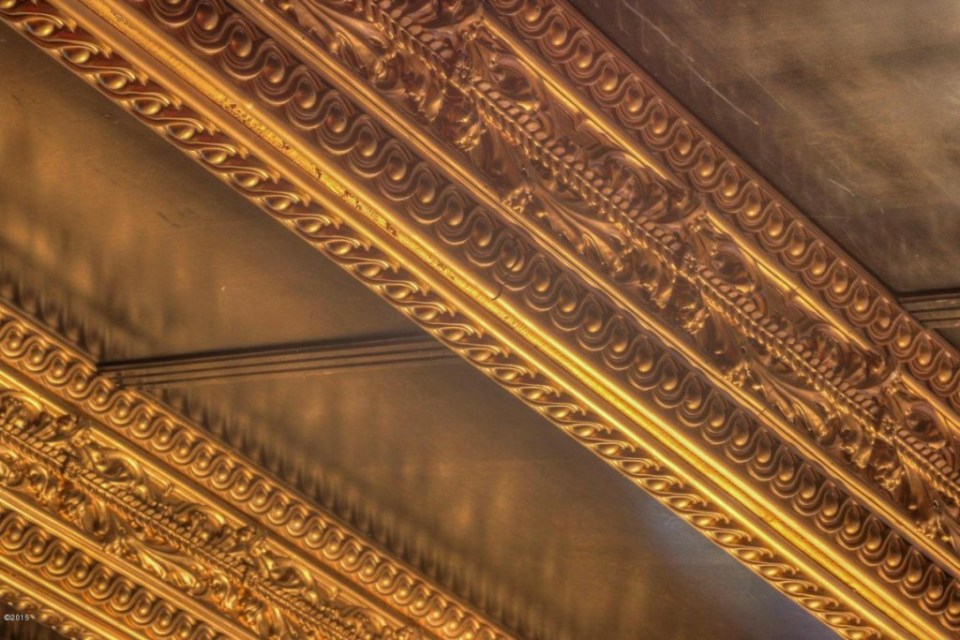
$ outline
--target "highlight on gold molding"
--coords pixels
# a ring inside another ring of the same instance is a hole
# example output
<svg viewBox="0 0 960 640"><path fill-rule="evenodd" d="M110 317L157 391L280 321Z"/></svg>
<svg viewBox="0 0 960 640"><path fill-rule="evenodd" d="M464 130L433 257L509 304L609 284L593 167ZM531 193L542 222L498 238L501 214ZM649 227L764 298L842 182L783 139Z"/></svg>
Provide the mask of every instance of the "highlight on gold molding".
<svg viewBox="0 0 960 640"><path fill-rule="evenodd" d="M956 462L960 378L956 354L921 329L844 257L564 5L538 0L449 3L430 15L413 12L409 3L303 0L245 3L244 17L225 4L188 2L83 0L78 3L107 23L89 27L151 69L145 74L42 3L2 0L0 11L26 34L351 272L483 370L848 638L903 634L948 637L960 630L957 546L960 475ZM212 51L239 37L287 51L280 82L236 72ZM488 210L481 196L445 177L469 174L509 205ZM342 67L337 72L297 60L305 38ZM367 92L329 86L324 75L353 74ZM391 134L412 122L421 126L415 147ZM183 105L157 84L160 77L175 85ZM214 29L228 14L239 17L225 34ZM34 371L45 388L59 386ZM318 129L318 112L331 118Z"/></svg>
<svg viewBox="0 0 960 640"><path fill-rule="evenodd" d="M741 296L729 298L721 288L717 286L717 281L711 281L710 277L706 277L696 274L693 284L709 294L704 296L704 300L707 304L712 306L711 312L723 316L719 320L734 324L734 329L745 330L747 339L757 341L760 348L769 352L772 351L774 356L779 356L781 362L794 369L792 384L796 385L796 378L813 385L817 392L829 394L828 401L832 404L840 406L841 412L845 409L851 420L862 423L848 430L844 437L850 437L849 433L866 430L870 433L871 438L879 437L883 440L883 433L873 424L871 417L867 417L855 401L851 402L843 391L842 385L836 385L829 376L825 376L807 365L807 354L792 348L791 341L777 335L755 317L740 312L740 307L743 302L749 305L754 302ZM768 304L781 299L780 306L790 306L789 312L795 315L799 314L800 318L788 318L788 322L780 321L776 331L789 333L790 323L805 324L801 319L804 312L813 313L814 317L806 324L818 323L824 326L829 326L828 320L832 314L824 313L823 317L817 318L816 313L824 310L822 305L810 308L810 297L797 293L798 289L792 286L787 289L782 288L782 279L778 277L769 281L774 284L773 288L766 286L762 277L757 278L756 274L752 274L757 283L752 285L763 294L763 298ZM315 23L306 21L302 16L308 11L307 7L314 6L309 2L298 1L294 2L279 3L278 6L292 11L305 26L309 26L315 36L317 31ZM869 349L863 350L865 342L861 339L853 339L852 345L845 347L852 350L853 356L862 360L867 359L867 366L882 370L882 366L868 361L877 354ZM708 228L709 222L699 211L700 205L696 205L689 209L691 214L681 212L681 215L692 215L692 222L687 232L703 234ZM716 372L718 377L730 376L733 370L737 378L745 377L744 367L749 366L745 358L743 362L727 363L720 367L712 367ZM375 6L357 2L352 4L358 7L366 6L364 16L373 23L381 20L397 22L391 16L395 12L378 11ZM673 268L677 276L688 278L685 262L702 262L706 260L704 251L695 252L700 259L691 261L689 255L680 255L677 259L677 264ZM437 44L436 32L441 28L434 19L431 23L430 29L418 32L419 35L430 34L422 37L429 40L429 44L434 47L430 51L436 57L436 50L442 50ZM405 45L409 49L408 54L417 54L417 50L408 43L416 41L415 36L410 36L410 29L403 27L394 27L399 30L407 29L403 32L409 36L405 41L402 37L398 42L397 50L390 53L401 53L397 58L402 56L402 50ZM474 69L494 68L510 55L509 52L504 53L504 48L496 49L496 57L491 59L491 64L484 66L474 63ZM745 271L750 275L750 261L755 259L755 253L746 253L735 256L733 251L729 251L729 247L725 247L729 254L725 257L738 259L746 266ZM762 403L769 403L771 395L777 395L771 391L762 389L762 384L759 399ZM727 389L736 395L743 396L743 383L732 386L728 385ZM807 303L806 308L789 305L791 298L801 298ZM768 264L755 265L754 269L762 272L775 273ZM467 45L460 50L469 50L469 42L480 39L477 35L462 38ZM524 130L519 120L514 119L512 123L511 132ZM854 363L843 363L837 366L857 367L864 368L863 364L854 359ZM617 265L615 260L607 260L606 268L620 269L622 265ZM542 140L549 140L549 136L545 135L537 142L540 147L549 146L548 142ZM848 327L842 326L838 328L848 337L853 334ZM709 231L716 236L718 240L723 240L721 232L714 228ZM611 295L619 296L617 301L622 303L623 299L622 292L614 290ZM512 60L512 71L522 67L522 63ZM510 78L514 91L517 84L516 72ZM461 80L459 84L469 84L474 87L479 86L477 82ZM948 527L944 526L940 531L945 538L949 536ZM854 392L862 391L862 384L852 387ZM674 348L678 348L687 355L691 354L688 350L684 350L682 346L678 347L674 344ZM384 34L397 37L397 33L391 33L388 27ZM666 260L662 253L655 257L662 262ZM727 284L738 285L742 287L743 283L725 283L720 279L721 285ZM664 306L663 300L655 299L657 306ZM562 205L555 205L554 211L562 211ZM548 126L542 126L536 131L541 132L547 130ZM662 185L661 189L668 193L669 185ZM593 246L602 245L603 240L593 242ZM509 109L500 109L497 114L502 116L504 111L509 111ZM928 449L918 455L930 455L930 450ZM768 322L772 314L767 313L764 321ZM873 383L876 389L882 388L882 384ZM444 79L449 79L451 74L442 74ZM424 44L420 52L427 50L428 45ZM475 91L482 92L482 82L478 83L481 88ZM858 347L865 355L855 352ZM882 396L882 392L874 391L875 395ZM490 129L494 128L495 122L490 122ZM518 149L525 150L524 145L518 145ZM814 431L816 428L808 427L806 431ZM730 245L736 245L728 239L726 243ZM629 248L633 248L629 242L624 242ZM608 199L616 205L614 197ZM523 170L514 174L524 175ZM547 166L546 169L556 169L556 167ZM462 75L470 78L469 72ZM456 12L460 8L451 10L451 13ZM471 13L470 18L471 20L476 13ZM494 22L488 19L484 24ZM509 120L509 114L502 118ZM327 15L332 14L331 10L327 10ZM474 25L470 24L469 29L474 29ZM656 219L656 214L648 216ZM445 138L437 135L438 140ZM651 236L650 232L646 232L647 237ZM534 84L532 78L528 84ZM682 317L679 324L684 324ZM407 62L409 56L402 61ZM837 343L829 347L837 347ZM319 39L314 37L314 43ZM503 94L497 94L498 99ZM482 112L479 117L485 117ZM477 160L474 155L471 160ZM787 411L785 417L790 417ZM291 40L291 47L295 41ZM523 115L529 116L531 114L527 113ZM454 50L454 46L448 48ZM476 144L472 140L470 144ZM530 73L531 78L535 75ZM570 119L580 121L575 118ZM571 139L574 134L570 134ZM516 192L516 188L511 192ZM601 208L600 213L604 213ZM857 452L862 456L862 452ZM595 170L594 175L598 174ZM702 329L698 332L703 333Z"/></svg>

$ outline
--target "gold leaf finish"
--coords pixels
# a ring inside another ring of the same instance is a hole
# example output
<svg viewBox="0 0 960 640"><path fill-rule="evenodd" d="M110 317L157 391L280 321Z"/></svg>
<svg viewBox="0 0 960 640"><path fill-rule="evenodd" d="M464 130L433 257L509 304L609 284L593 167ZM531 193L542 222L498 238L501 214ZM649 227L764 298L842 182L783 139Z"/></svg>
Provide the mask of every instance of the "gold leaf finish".
<svg viewBox="0 0 960 640"><path fill-rule="evenodd" d="M455 2L344 0L79 0L76 7L29 0L0 0L0 16L355 277L846 638L953 637L960 632L960 375L957 354L900 310L888 295L566 5L542 0ZM44 523L0 513L0 534L24 537L128 592L187 637L211 637L236 627L253 636L360 638L506 638L510 633L349 532L292 491L150 399L116 385L75 351L5 308L0 310L0 358L8 366L79 411L66 419L11 395L2 400L2 497L31 504ZM3 555L72 586L67 579L0 535ZM55 521L117 565L109 568L42 528ZM151 638L169 632L137 611L130 623ZM175 467L182 476L157 483L145 468ZM183 593L199 606L164 600ZM90 605L114 611L106 596Z"/></svg>

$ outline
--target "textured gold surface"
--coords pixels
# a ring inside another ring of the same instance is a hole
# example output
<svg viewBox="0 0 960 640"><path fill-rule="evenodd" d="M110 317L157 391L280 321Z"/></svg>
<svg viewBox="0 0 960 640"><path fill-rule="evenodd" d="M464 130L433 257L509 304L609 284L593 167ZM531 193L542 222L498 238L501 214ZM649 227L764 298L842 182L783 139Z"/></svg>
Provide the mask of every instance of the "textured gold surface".
<svg viewBox="0 0 960 640"><path fill-rule="evenodd" d="M123 607L90 595L88 583L54 582L63 593L115 617L133 605L142 608L122 620L139 628L146 638L190 632L190 637L362 638L419 638L420 633L397 622L396 613L376 613L369 607L393 607L443 637L504 637L500 632L365 541L244 461L152 402L117 387L74 354L62 350L9 315L3 328L5 344L30 358L43 349L63 380L65 400L77 402L86 394L85 410L119 431L111 437L20 386L13 377L5 378L2 433L5 492L0 501L11 509L5 519L14 541L5 549L8 554L22 553L26 528L50 552L29 547L34 556L13 556L45 570L51 554L78 559L69 566L52 565L48 580L70 575L79 562L84 575L97 575L109 597L123 597ZM112 440L118 436L149 449L121 448ZM358 596L344 579L349 575L369 594ZM20 513L33 513L37 521L23 522ZM50 535L64 536L78 546L71 546ZM129 603L130 588L141 596ZM145 586L131 582L124 575L144 581ZM221 507L224 500L240 512ZM112 582L128 586L107 589Z"/></svg>
<svg viewBox="0 0 960 640"><path fill-rule="evenodd" d="M2 478L7 491L31 506L25 507L8 498L21 514L35 507L91 540L108 556L98 563L73 551L34 552L34 556L61 555L64 575L84 573L90 576L89 583L61 583L67 593L75 590L94 605L99 583L106 582L102 589L124 595L130 587L112 587L115 578L105 566L121 560L133 576L145 575L173 588L178 595L221 609L232 621L222 623L219 632L190 621L187 614L173 613L174 623L146 623L132 614L127 619L151 635L184 635L188 637L311 637L319 632L333 638L354 637L365 633L390 638L413 638L413 633L384 628L384 623L371 618L361 605L351 600L271 543L256 528L228 520L211 505L195 502L135 457L98 439L93 430L72 415L57 417L9 393L0 400L0 420L2 424ZM56 545L16 515L6 513L2 529L24 536L21 544L31 547ZM160 600L133 591L129 604L143 620L162 619ZM37 559L43 571L53 568Z"/></svg>
<svg viewBox="0 0 960 640"><path fill-rule="evenodd" d="M956 354L901 311L871 280L734 159L563 5L522 3L432 5L317 2L236 3L247 15L219 3L83 1L77 16L136 62L130 64L45 6L11 0L3 6L8 17L72 67L391 301L407 314L847 637L954 635L960 628L956 536L959 487L955 462L959 375ZM76 391L32 366L33 375L79 399L93 390ZM161 84L174 84L181 99L174 99ZM16 361L18 346L4 352Z"/></svg>
<svg viewBox="0 0 960 640"><path fill-rule="evenodd" d="M960 284L953 269L960 230L956 213L960 194L960 166L956 158L958 126L952 115L960 7L950 0L929 0L920 12L901 2L877 5L866 0L819 0L815 5L745 0L737 4L716 0L572 0L584 14L719 137L735 149L761 174L897 294L954 288Z"/></svg>

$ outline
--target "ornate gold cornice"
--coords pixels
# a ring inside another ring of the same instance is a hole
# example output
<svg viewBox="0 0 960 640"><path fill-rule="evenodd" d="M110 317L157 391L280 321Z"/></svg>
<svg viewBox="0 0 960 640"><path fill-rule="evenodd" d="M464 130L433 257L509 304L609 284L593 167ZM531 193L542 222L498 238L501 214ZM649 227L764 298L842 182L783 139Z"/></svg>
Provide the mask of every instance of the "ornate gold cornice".
<svg viewBox="0 0 960 640"><path fill-rule="evenodd" d="M392 303L396 307L846 637L953 637L960 631L957 441L960 375L956 353L910 318L885 291L566 5L538 0L445 3L357 0L78 0L71 3L0 0L0 12L23 33ZM270 529L281 541L318 554L301 532L310 506L292 497L266 509L278 488L265 478L260 502L218 483L210 461L231 460L223 472L256 487L262 476L144 398L116 386L75 353L8 312L0 331L2 360L131 442ZM487 625L439 595L440 618L420 611L406 589L390 592L343 563L324 558L329 568L377 593L380 600L421 621L443 619ZM458 638L457 621L429 628Z"/></svg>
<svg viewBox="0 0 960 640"><path fill-rule="evenodd" d="M348 528L327 516L235 453L209 440L200 430L136 395L114 388L110 398L103 397L108 378L96 375L76 354L60 351L12 316L4 316L1 341L36 356L41 348L50 359L44 364L70 368L66 398L77 403L78 377L94 375L91 401L101 409L66 414L59 403L8 373L0 381L0 508L0 565L37 572L57 589L50 607L64 617L63 598L74 604L75 623L96 629L97 617L120 618L120 627L94 633L95 637L250 637L413 640L425 637L505 639L506 634ZM118 431L118 418L128 431Z"/></svg>
<svg viewBox="0 0 960 640"><path fill-rule="evenodd" d="M21 574L20 570L9 570L4 566L0 571L0 600L8 605L6 610L22 618L11 624L4 624L3 633L12 638L18 638L23 624L34 623L40 628L60 637L72 640L95 640L104 637L79 622L87 616L83 610L71 608L60 594L48 591L29 577Z"/></svg>
<svg viewBox="0 0 960 640"><path fill-rule="evenodd" d="M118 448L71 413L59 416L37 407L35 397L8 390L0 398L0 473L4 489L0 519L0 552L5 560L33 570L58 587L65 597L93 609L125 623L111 634L145 637L228 638L259 637L296 638L318 637L340 639L366 637L415 638L415 632L370 613L366 606L284 549L254 526L232 519L212 501L199 503L158 468L147 467L145 458Z"/></svg>

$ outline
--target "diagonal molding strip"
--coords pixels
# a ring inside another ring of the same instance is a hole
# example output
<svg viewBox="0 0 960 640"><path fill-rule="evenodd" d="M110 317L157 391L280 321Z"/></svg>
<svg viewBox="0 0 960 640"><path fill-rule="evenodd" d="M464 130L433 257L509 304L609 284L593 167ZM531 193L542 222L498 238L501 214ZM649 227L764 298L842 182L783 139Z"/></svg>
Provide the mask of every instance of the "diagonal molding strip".
<svg viewBox="0 0 960 640"><path fill-rule="evenodd" d="M486 37L475 34L493 23L488 19L478 28L474 13L439 27L434 19L429 31L393 17L402 10L382 11L379 5L356 2L351 5L385 36L395 38L395 52L405 50L473 101L476 118L501 134L500 146L514 142L514 175L532 175L536 169L552 172L555 182L537 192L535 181L511 186L510 196L553 198L555 202L526 203L519 213L554 222L549 228L558 235L569 234L570 245L586 259L597 258L601 278L609 275L611 296L641 316L648 313L636 299L652 303L667 325L688 327L689 338L709 343L715 363L675 341L671 345L718 373L717 378L734 378L725 388L735 395L746 386L759 394L758 411L773 403L783 416L824 441L833 436L849 462L862 465L874 440L930 459L932 451L907 436L886 433L885 417L929 409L911 395L924 390L890 369L876 349L848 327L830 325L830 311L807 297L801 305L792 304L798 293L796 284L782 281L769 264L758 263L755 255L742 250L724 228L715 227L716 205L688 192L671 193L672 183L657 184L658 172L640 173L645 157L634 157L635 166L615 168L634 182L612 179L610 166L591 166L591 156L625 152L603 140L576 138L573 130L548 133L561 118L544 107L522 114L489 77L510 58L510 70L523 72L525 62L496 41L470 46ZM312 34L318 32L319 3L298 0L279 4ZM559 200L550 192L565 191L595 209L592 220L588 208L566 214L579 217L566 225L554 223L576 204ZM926 482L944 485L949 497L957 495L957 483L928 468ZM942 431L950 431L957 421L950 411L936 416ZM652 249L644 259L662 273L641 273L648 264L636 264L637 252ZM453 51L468 51L466 58L444 64L442 52L454 56ZM533 68L524 75L531 94L536 95L535 74ZM951 542L949 524L934 523L944 541ZM644 288L647 296L623 296L622 288ZM689 301L677 288L697 290L700 300ZM437 31L444 31L450 41L459 36L462 41L438 44ZM458 137L438 128L433 142ZM822 406L836 409L838 424L822 426L832 418ZM566 95L540 99L547 105L559 104ZM749 358L735 355L736 349L750 348ZM896 409L879 399L894 395ZM372 49L378 41L369 36L362 44ZM336 14L328 7L323 15L332 23ZM769 370L777 366L788 368L788 375ZM933 453L930 467L943 466ZM582 121L584 114L579 112L567 118ZM651 285L639 277L662 279ZM490 185L500 177L489 171ZM629 276L625 287L615 279ZM512 90L521 84L511 75ZM816 334L843 331L844 336ZM813 417L795 417L804 410ZM741 335L722 336L731 329ZM667 341L671 332L660 329ZM649 219L668 224L651 225ZM663 207L674 209L663 216ZM937 517L928 511L923 518Z"/></svg>
<svg viewBox="0 0 960 640"><path fill-rule="evenodd" d="M902 295L899 299L900 304L907 310L911 312L915 318L929 328L944 328L948 329L960 327L960 292L952 290L948 291L933 292Z"/></svg>
<svg viewBox="0 0 960 640"><path fill-rule="evenodd" d="M370 337L275 347L248 348L208 353L199 353L113 362L100 362L98 370L113 377L120 384L143 387L190 383L212 383L257 377L272 377L318 373L329 373L360 369L378 369L437 362L457 357L445 347L425 334L387 337Z"/></svg>
<svg viewBox="0 0 960 640"><path fill-rule="evenodd" d="M662 199L663 193L669 194L671 185L663 184L660 191L653 189L652 198L634 205L653 209L652 217L658 217L657 208L675 205L684 211L672 213L689 219L684 240L694 246L690 252L675 238L666 242L664 229L649 225L641 227L640 250L657 249L639 265L639 275L655 280L656 291L645 290L648 309L639 304L636 296L624 295L624 284L616 280L629 268L638 268L630 221L637 216L621 206L626 225L618 227L616 217L608 219L610 237L604 238L595 232L603 224L586 219L587 213L574 211L586 228L578 230L586 237L572 237L573 258L569 248L555 242L554 235L563 236L566 223L550 228L550 234L537 233L538 229L528 224L527 228L555 254L567 256L567 268L576 269L584 265L575 253L587 247L606 247L607 253L600 256L601 268L599 275L580 268L580 273L593 287L607 290L614 304L628 308L672 348L689 357L693 365L712 377L711 382L736 397L757 413L763 414L769 404L774 404L780 415L772 414L765 419L775 424L783 436L815 457L818 462L843 475L831 457L819 455L794 437L797 426L842 452L841 461L862 466L864 457L874 454L874 443L878 438L889 447L895 448L908 466L919 461L928 484L941 486L955 500L958 486L936 469L944 461L935 459L934 449L894 430L889 434L888 414L877 418L877 414L885 410L896 419L902 413L929 412L924 402L916 403L911 391L891 388L900 381L899 373L886 369L863 339L848 331L845 336L852 344L829 341L838 327L827 322L830 312L806 299L801 309L791 304L800 295L795 287L782 284L782 278L774 278L769 266L755 262L757 256L742 254L734 242L710 225L712 208L685 203L686 193L679 196L680 202ZM533 175L538 169L523 163L528 160L548 160L541 170L555 172L556 182L539 192L542 198L551 197L572 179L564 174L577 175L577 162L562 157L564 151L545 132L551 128L549 118L540 124L530 125L530 118L506 107L497 107L492 117L482 106L492 104L512 104L483 79L472 79L462 68L495 69L507 55L504 49L486 43L485 49L495 49L494 54L482 52L457 61L461 76L448 82L458 91L477 94L476 121L487 119L490 130L509 133L499 145L514 143L520 150L509 175ZM389 12L378 9L379 5L351 4L383 36L396 38L398 50L389 49L380 56L389 61L404 49L421 59L412 61L401 57L406 69L415 68L418 61L431 67L442 80L451 78L437 52L441 48L434 39L438 28L437 20L431 21L431 32L418 31L421 42L413 35L416 27L390 16L400 14L400 8ZM453 175L469 182L474 179L442 148L444 139L463 140L456 133L439 127L431 144L421 144L417 149L437 163L448 167ZM935 507L928 501L923 512L916 517L916 495L900 496L901 505L911 513L908 531L917 523L949 543L952 523L931 523L922 521L938 518ZM268 22L278 39L283 39L290 48L330 70L330 65L316 49L304 45L304 36L279 23L274 15ZM282 4L301 24L309 26L308 33L318 33L317 3L291 2ZM480 203L495 207L521 193L524 199L530 199L537 185L510 185L509 193L490 196ZM876 446L878 471L874 487L861 491L861 496L870 502L877 483L883 486L891 482L884 449ZM539 203L534 218L550 220L569 215L570 202ZM396 102L371 104L361 87L352 94L373 111L386 114ZM676 325L687 328L700 352L691 349L674 335ZM944 554L940 548L927 549L956 571L960 568L952 554ZM394 118L402 121L397 128L401 135L417 126L411 118L394 112ZM757 276L726 281L715 272L724 269L736 271L741 266L740 275ZM479 157L473 153L466 159L474 168L491 161L487 152ZM474 34L464 38L464 47L449 45L446 51L470 51L469 42L480 38ZM474 31L474 14L469 14L454 25ZM366 45L371 56L378 54L376 35L368 35ZM571 94L552 95L547 104L568 103ZM876 398L894 398L896 407L876 406ZM257 6L244 0L237 0L237 4L247 7L249 15L255 15ZM524 127L529 128L526 145L515 140ZM492 172L487 186L494 189L501 175ZM718 253L725 262L719 269L709 263ZM873 504L890 518L898 519L885 505ZM355 49L348 55L339 50L339 56L348 61L359 55ZM588 177L600 175L603 171L592 166L584 175ZM580 140L584 148L593 149L599 145L595 139L589 143ZM780 285L779 291L761 276L762 272ZM601 177L591 192L600 197ZM582 113L567 116L568 120L583 121ZM648 155L634 158L638 166L647 161ZM591 186L581 177L580 188L590 191ZM509 164L506 159L496 156L496 166ZM832 376L823 371L831 366L840 371ZM340 73L333 72L334 79L349 84ZM776 368L786 366L790 375L780 375ZM608 146L601 148L601 155L610 155L613 151ZM474 152L477 142L471 139L466 149ZM657 266L669 268L670 274L657 273ZM608 191L622 190L623 185L611 184ZM690 288L702 300L689 300ZM939 415L940 422L949 423L950 415ZM744 286L752 288L751 296L742 295ZM512 59L513 69L521 67L522 61ZM654 183L661 171L645 178ZM495 140L488 143L487 150L498 147ZM603 201L615 205L618 195ZM328 8L324 14L328 18L337 14ZM617 254L617 246L626 246L622 256ZM668 217L667 231L676 222ZM705 268L693 272L701 262L707 264ZM874 398L866 399L867 385ZM533 78L544 74L529 72L528 77ZM527 146L542 150L529 153ZM599 206L598 215L604 214L604 206ZM860 484L859 478L852 478L852 484ZM453 31L455 26L445 25L447 31ZM813 333L812 337L803 335L803 330ZM637 279L627 282L637 287ZM580 163L580 169L589 164L585 161ZM330 34L336 29L327 24ZM746 390L758 392L752 397ZM926 541L915 539L923 547ZM420 95L409 89L407 94ZM304 18L312 6L314 11ZM785 425L787 421L800 424ZM370 89L380 86L372 83Z"/></svg>
<svg viewBox="0 0 960 640"><path fill-rule="evenodd" d="M146 455L168 469L186 470L195 497L239 509L245 517L260 522L260 535L245 537L244 544L253 544L264 537L298 549L299 565L318 565L317 576L326 572L337 577L335 592L365 590L359 606L348 607L351 634L334 634L329 625L297 625L286 635L274 633L274 623L288 624L282 611L263 623L256 601L225 602L220 616L228 614L256 627L250 633L235 629L225 636L200 633L199 637L292 637L417 639L421 637L503 639L511 635L376 546L271 477L268 473L208 437L203 431L139 393L124 390L108 377L97 374L95 362L23 318L14 308L0 307L0 340L6 348L0 360L32 376L34 383L72 404L147 450ZM48 36L63 37L64 53L82 55L93 50L106 51L93 41L76 39L76 23L57 14L51 7L0 5L5 14L23 19L22 24ZM125 76L130 67L106 53L91 61L101 81ZM86 607L103 607L108 618L123 615L115 606L87 598ZM157 630L145 629L147 638L182 632L182 627ZM383 626L398 619L415 622L417 629ZM264 557L262 552L236 549L240 557ZM137 464L142 464L144 453L126 451ZM285 587L310 595L304 583ZM132 96L168 99L153 92ZM241 588L246 584L226 580L226 587ZM128 630L104 637L129 637ZM374 618L363 612L371 609L378 613ZM298 569L292 576L302 578L304 572ZM63 591L63 585L53 584L54 591ZM31 393L30 402L42 402ZM156 568L152 559L146 565Z"/></svg>
<svg viewBox="0 0 960 640"><path fill-rule="evenodd" d="M69 617L60 596L73 600L78 614L57 627L95 628L111 622L120 628L93 634L97 637L284 638L419 640L430 638L481 638L492 640L511 637L332 517L324 513L232 451L207 439L199 428L179 420L162 407L95 374L91 364L55 345L4 309L0 330L5 347L21 348L28 359L40 349L67 372L65 401L48 399L49 386L37 387L11 372L0 377L0 566L38 573L56 596L40 596L38 601ZM86 376L96 379L85 411L67 407L77 402L78 378ZM141 432L141 438L126 439L117 423ZM20 583L0 571L0 582L17 589ZM100 395L108 387L117 392L109 399ZM147 438L151 451L135 446Z"/></svg>
<svg viewBox="0 0 960 640"><path fill-rule="evenodd" d="M63 591L96 606L96 590L103 590L132 612L125 620L142 638L164 635L199 638L316 637L346 640L372 634L386 638L414 637L369 614L364 606L282 551L272 541L210 502L196 502L181 488L166 480L160 468L115 446L84 421L71 414L57 415L37 406L35 397L9 388L0 397L0 443L4 464L4 493L0 497L0 532L21 543L19 548L4 547L6 554L28 548L41 572L62 573L74 579L62 582ZM126 586L136 579L138 586L96 587L92 594L84 580L77 580L78 564L85 567L84 574ZM50 556L65 555L70 559L51 562Z"/></svg>
<svg viewBox="0 0 960 640"><path fill-rule="evenodd" d="M835 597L843 587L812 579L765 540L754 537L727 509L706 498L605 424L600 416L581 409L561 390L549 384L445 304L436 295L323 208L305 208L309 200L282 181L273 178L253 157L240 157L238 148L167 94L153 81L148 81L114 53L107 55L104 46L48 5L8 5L5 16L28 31L37 43L69 64L71 68L144 120L269 212L286 215L287 224L446 343L622 471L697 528L838 629L865 637L878 633L849 609L844 596ZM130 434L130 398L123 393L122 412L116 413L111 399L119 393L107 380L93 378L92 364L9 316L5 341L4 358L21 363L21 369L50 389L73 402L80 402L138 442L149 441L155 420L164 425L162 451L170 451L171 418L137 398L132 404L142 410L141 426ZM455 627L447 636L460 637L453 618L432 611L438 606L436 598L425 598L430 619L439 619L444 628ZM189 472L192 446L204 450L209 444L186 436L185 455L169 457ZM204 465L199 479L209 478L208 465ZM419 588L404 588L401 593L418 593ZM80 375L64 374L79 367ZM338 568L342 571L352 568L352 562ZM231 464L223 472L232 477Z"/></svg>
<svg viewBox="0 0 960 640"><path fill-rule="evenodd" d="M954 461L958 374L956 354L910 319L876 284L737 161L563 4L528 2L442 4L293 1L255 3L192 2L85 0L64 5L73 21L44 3L2 0L0 11L32 39L344 267L454 349L846 637L952 637L960 628L956 543L959 475ZM5 360L147 449L156 445L116 409L125 392L89 372L76 381L64 377L75 361L34 330L40 358L23 352L23 328L10 319L0 349Z"/></svg>
<svg viewBox="0 0 960 640"><path fill-rule="evenodd" d="M61 637L71 640L98 640L102 638L117 637L120 632L112 625L103 623L90 617L83 609L71 606L62 594L48 591L45 585L38 585L35 576L24 575L22 569L3 566L8 563L0 562L0 600L6 603L11 611L28 617L27 619L54 631Z"/></svg>

